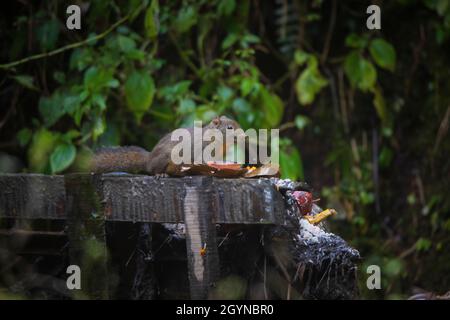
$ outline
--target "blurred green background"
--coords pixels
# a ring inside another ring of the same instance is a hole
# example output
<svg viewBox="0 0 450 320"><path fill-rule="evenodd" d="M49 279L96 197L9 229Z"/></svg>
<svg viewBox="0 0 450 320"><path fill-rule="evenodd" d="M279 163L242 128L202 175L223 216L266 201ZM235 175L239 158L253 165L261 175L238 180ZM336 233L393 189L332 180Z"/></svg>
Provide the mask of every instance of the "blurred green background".
<svg viewBox="0 0 450 320"><path fill-rule="evenodd" d="M381 7L381 30L368 30L366 9L372 1L295 0L273 1L240 1L234 0L188 1L32 1L22 0L3 4L0 23L0 132L0 172L38 172L52 174L76 171L84 155L97 146L114 145L137 145L150 150L162 135L177 127L192 124L195 119L207 121L220 114L232 116L245 128L281 128L280 158L283 177L304 180L313 186L322 206L335 208L340 214L330 223L332 229L359 250L364 258L360 270L362 298L406 298L419 288L441 294L450 290L450 196L450 141L448 134L450 111L450 2L446 0L415 0L373 1ZM382 271L382 290L365 290L366 265L379 264ZM66 25L66 7L75 3L82 8L81 30L67 30Z"/></svg>

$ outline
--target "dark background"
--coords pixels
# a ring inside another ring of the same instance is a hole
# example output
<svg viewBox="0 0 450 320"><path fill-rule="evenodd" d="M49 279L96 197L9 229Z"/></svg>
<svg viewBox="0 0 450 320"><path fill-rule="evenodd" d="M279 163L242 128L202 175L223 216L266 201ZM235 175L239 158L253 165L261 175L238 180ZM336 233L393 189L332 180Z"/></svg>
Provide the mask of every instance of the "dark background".
<svg viewBox="0 0 450 320"><path fill-rule="evenodd" d="M53 174L80 170L89 151L101 145L136 145L150 149L163 134L177 127L190 124L196 119L206 121L219 114L226 114L238 120L244 128L281 128L281 166L283 177L304 180L313 186L322 207L335 208L340 214L330 222L331 228L358 249L364 258L360 271L362 297L383 299L408 298L417 288L442 294L450 290L449 209L450 142L448 137L450 54L450 3L445 0L374 1L381 9L381 30L368 30L366 26L368 1L243 1L225 0L203 1L71 1L21 1L4 3L0 17L0 172L36 172ZM382 291L365 290L366 266L378 264L382 271ZM81 30L67 30L66 25L66 7L77 3L82 9Z"/></svg>

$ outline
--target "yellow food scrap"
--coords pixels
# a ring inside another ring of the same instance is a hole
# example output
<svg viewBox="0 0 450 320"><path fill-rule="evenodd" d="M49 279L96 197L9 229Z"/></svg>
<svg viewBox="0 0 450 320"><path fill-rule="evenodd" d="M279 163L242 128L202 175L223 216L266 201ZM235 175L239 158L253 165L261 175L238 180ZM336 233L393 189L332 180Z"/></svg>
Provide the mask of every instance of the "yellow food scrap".
<svg viewBox="0 0 450 320"><path fill-rule="evenodd" d="M337 212L333 209L327 209L321 212L316 215L305 215L304 218L310 223L314 225L318 224L319 223L330 216L337 214Z"/></svg>
<svg viewBox="0 0 450 320"><path fill-rule="evenodd" d="M200 250L200 254L201 256L205 256L206 254L206 242L204 245Z"/></svg>

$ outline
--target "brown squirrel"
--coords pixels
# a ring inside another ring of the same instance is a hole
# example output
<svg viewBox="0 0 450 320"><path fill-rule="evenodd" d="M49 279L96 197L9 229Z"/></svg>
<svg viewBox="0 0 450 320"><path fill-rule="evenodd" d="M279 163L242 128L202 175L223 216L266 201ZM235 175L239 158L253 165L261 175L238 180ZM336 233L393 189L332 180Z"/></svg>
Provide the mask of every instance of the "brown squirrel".
<svg viewBox="0 0 450 320"><path fill-rule="evenodd" d="M163 137L156 145L151 152L139 147L134 146L101 148L94 154L91 164L91 171L97 173L115 172L122 171L132 173L144 172L148 174L155 175L167 174L172 175L178 175L181 171L182 164L174 164L171 160L171 154L173 147L180 142L171 140L171 132ZM203 129L219 129L225 138L226 129L239 129L240 125L235 121L225 116L221 116L215 118L208 124L203 127ZM194 127L186 128L190 133L192 138ZM229 146L224 144L223 152L225 153Z"/></svg>

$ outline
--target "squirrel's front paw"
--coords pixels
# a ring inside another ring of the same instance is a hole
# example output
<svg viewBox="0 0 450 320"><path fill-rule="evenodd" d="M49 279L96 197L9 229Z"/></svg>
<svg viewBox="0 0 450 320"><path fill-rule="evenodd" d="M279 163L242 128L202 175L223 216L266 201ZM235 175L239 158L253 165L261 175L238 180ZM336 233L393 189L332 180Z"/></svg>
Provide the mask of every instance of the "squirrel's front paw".
<svg viewBox="0 0 450 320"><path fill-rule="evenodd" d="M157 179L164 178L166 178L170 176L166 173L157 173L159 174L155 174L155 178Z"/></svg>

